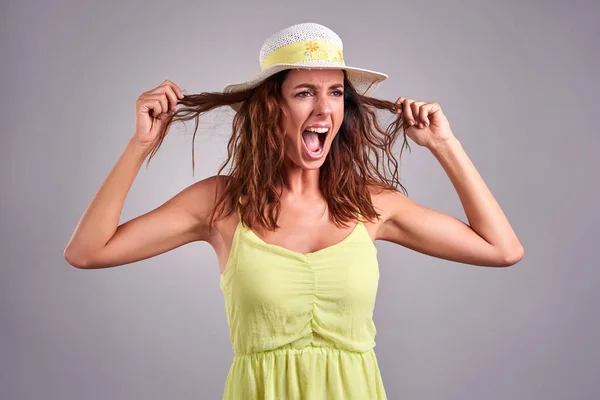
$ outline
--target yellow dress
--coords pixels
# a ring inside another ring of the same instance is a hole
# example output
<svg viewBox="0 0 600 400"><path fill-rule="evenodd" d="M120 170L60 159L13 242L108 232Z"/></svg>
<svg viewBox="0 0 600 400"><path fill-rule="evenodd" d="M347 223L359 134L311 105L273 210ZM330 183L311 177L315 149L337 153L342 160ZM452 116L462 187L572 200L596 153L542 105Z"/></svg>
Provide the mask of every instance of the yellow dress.
<svg viewBox="0 0 600 400"><path fill-rule="evenodd" d="M230 256L225 270L220 277L220 286L224 295L231 342L234 356L226 379L223 400L286 399L328 400L343 399L387 399L374 350L376 329L372 318L378 286L379 274L376 249L363 223L359 221L351 233L341 242L312 253L303 254L279 246L266 243L240 221L234 234Z"/></svg>

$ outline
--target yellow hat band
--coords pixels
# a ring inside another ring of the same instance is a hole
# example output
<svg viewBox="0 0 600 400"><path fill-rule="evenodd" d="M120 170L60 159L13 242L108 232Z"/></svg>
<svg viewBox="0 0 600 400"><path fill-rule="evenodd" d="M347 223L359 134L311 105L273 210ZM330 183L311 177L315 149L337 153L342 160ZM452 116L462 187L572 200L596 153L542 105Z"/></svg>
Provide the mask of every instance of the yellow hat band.
<svg viewBox="0 0 600 400"><path fill-rule="evenodd" d="M310 40L297 42L287 45L276 50L271 53L262 61L261 66L263 70L275 64L295 64L303 61L316 60L335 62L341 66L345 66L343 55L341 48L330 42L322 40Z"/></svg>

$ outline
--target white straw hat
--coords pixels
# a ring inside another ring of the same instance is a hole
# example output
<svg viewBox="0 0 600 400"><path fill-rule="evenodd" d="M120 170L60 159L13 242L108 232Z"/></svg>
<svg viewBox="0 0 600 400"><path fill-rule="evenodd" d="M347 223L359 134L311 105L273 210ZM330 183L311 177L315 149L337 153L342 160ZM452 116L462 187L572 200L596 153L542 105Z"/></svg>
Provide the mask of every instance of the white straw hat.
<svg viewBox="0 0 600 400"><path fill-rule="evenodd" d="M358 93L368 96L375 90L379 83L387 78L386 74L345 65L343 54L343 46L341 38L334 32L325 26L314 23L304 23L291 26L275 33L265 40L260 50L259 61L262 70L250 80L242 83L229 84L224 87L223 92L228 93L241 91L256 87L270 76L287 69L342 69L347 71L347 77ZM235 110L239 109L239 104L232 106Z"/></svg>

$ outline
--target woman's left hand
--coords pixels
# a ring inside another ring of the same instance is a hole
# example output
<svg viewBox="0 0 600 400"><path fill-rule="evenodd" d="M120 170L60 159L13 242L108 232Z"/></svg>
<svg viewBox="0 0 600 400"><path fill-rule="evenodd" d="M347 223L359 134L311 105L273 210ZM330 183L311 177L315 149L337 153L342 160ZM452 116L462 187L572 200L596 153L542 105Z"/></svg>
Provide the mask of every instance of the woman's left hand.
<svg viewBox="0 0 600 400"><path fill-rule="evenodd" d="M439 104L435 102L420 102L409 99L400 96L395 103L400 105L397 113L403 116L405 130L406 134L417 144L431 149L440 144L454 138L447 119L443 113Z"/></svg>

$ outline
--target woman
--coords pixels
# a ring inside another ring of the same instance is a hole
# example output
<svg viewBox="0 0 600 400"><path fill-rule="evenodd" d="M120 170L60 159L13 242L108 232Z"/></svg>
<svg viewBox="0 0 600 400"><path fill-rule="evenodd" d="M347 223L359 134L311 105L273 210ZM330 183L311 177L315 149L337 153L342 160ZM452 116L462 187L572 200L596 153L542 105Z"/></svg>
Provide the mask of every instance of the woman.
<svg viewBox="0 0 600 400"><path fill-rule="evenodd" d="M329 29L319 24L300 24L279 31L265 41L260 54L261 72L245 84L227 85L223 92L184 96L179 86L167 80L137 100L136 131L123 154L85 212L65 251L65 259L76 267L90 269L117 266L152 257L193 241L208 241L218 257L234 356L223 397L227 399L386 399L373 347L376 330L372 318L379 277L375 240L387 240L431 256L480 266L509 266L522 259L523 249L505 216L453 134L439 104L400 98L394 103L368 97L387 75L348 66L344 64L341 39ZM127 192L144 160L152 158L174 121L187 121L219 106L231 106L236 112L227 160L216 175L193 184L156 209L118 226L119 217ZM470 224L417 204L395 188L400 185L391 149L401 130L416 143L429 149L442 165L457 190ZM384 130L376 120L377 110L394 112L394 121ZM233 165L227 176L219 175L231 160ZM389 171L379 166L386 157Z"/></svg>

